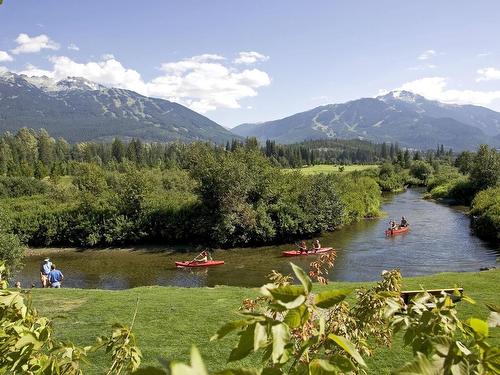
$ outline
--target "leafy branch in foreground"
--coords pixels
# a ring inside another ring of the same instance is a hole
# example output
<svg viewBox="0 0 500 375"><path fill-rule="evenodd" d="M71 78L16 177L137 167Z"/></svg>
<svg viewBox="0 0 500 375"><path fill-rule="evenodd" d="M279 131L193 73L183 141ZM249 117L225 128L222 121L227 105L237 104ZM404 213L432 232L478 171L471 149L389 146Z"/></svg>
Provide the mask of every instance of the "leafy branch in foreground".
<svg viewBox="0 0 500 375"><path fill-rule="evenodd" d="M424 291L416 296L400 315L395 318L392 324L396 332L404 331L403 337L405 345L411 347L416 360L399 369L393 374L426 373L439 374L500 374L500 348L490 345L486 340L489 335L489 327L497 327L499 323L498 318L499 306L488 305L491 311L490 320L486 321L473 317L462 322L457 316L454 300L459 295L450 296L443 292L441 296L434 296ZM476 303L466 296L465 301L471 303Z"/></svg>
<svg viewBox="0 0 500 375"><path fill-rule="evenodd" d="M258 371L277 373L299 374L306 373L340 373L363 372L366 365L360 353L371 354L367 343L368 335L375 337L377 341L386 345L390 344L390 315L385 314L389 299L398 304L401 277L398 271L387 272L380 283L368 290L358 291L358 300L352 307L345 299L352 291L347 289L337 290L327 290L317 294L312 294L313 284L308 275L300 268L292 263L291 265L296 278L300 281L300 285L292 285L287 282L265 284L261 289L262 297L259 304L249 305L251 309L242 311L242 319L228 323L219 329L213 340L221 339L233 331L238 331L239 341L229 356L229 362L238 361L255 352L262 352L262 368ZM283 277L275 276L274 280L283 281Z"/></svg>

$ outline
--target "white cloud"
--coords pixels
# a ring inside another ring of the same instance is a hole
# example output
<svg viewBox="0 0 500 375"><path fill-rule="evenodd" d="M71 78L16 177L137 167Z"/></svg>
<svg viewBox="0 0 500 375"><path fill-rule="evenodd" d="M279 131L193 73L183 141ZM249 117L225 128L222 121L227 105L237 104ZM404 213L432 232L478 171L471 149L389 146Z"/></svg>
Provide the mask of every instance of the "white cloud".
<svg viewBox="0 0 500 375"><path fill-rule="evenodd" d="M436 100L446 103L455 104L463 104L488 105L494 101L500 99L500 91L489 91L463 90L449 89L447 79L443 77L428 77L405 83L398 89L410 91L423 96L429 99Z"/></svg>
<svg viewBox="0 0 500 375"><path fill-rule="evenodd" d="M418 57L419 60L427 60L433 57L437 54L435 50L431 49L429 49L420 54Z"/></svg>
<svg viewBox="0 0 500 375"><path fill-rule="evenodd" d="M4 51L0 51L0 62L6 62L13 61L13 58L8 53Z"/></svg>
<svg viewBox="0 0 500 375"><path fill-rule="evenodd" d="M24 70L16 72L19 74L23 74L30 77L33 76L46 76L52 78L54 78L54 72L42 69L39 68L31 64L27 64L24 69Z"/></svg>
<svg viewBox="0 0 500 375"><path fill-rule="evenodd" d="M76 44L72 43L70 43L67 48L68 50L79 51L80 49Z"/></svg>
<svg viewBox="0 0 500 375"><path fill-rule="evenodd" d="M6 67L2 66L0 66L0 74L5 73L7 73L9 71Z"/></svg>
<svg viewBox="0 0 500 375"><path fill-rule="evenodd" d="M31 53L35 53L39 52L43 49L58 50L60 46L46 35L42 34L38 36L30 37L28 34L22 33L15 40L18 45L16 48L11 51L14 54Z"/></svg>
<svg viewBox="0 0 500 375"><path fill-rule="evenodd" d="M434 64L424 64L422 65L413 66L409 68L408 69L408 70L415 71L423 70L428 69L434 69L438 67Z"/></svg>
<svg viewBox="0 0 500 375"><path fill-rule="evenodd" d="M266 72L256 69L247 69L240 71L229 65L221 63L223 57L215 55L201 55L175 62L163 64L160 69L165 73L147 84L149 94L185 104L197 111L202 113L219 108L240 108L239 102L242 98L257 96L256 88L270 85L270 78Z"/></svg>
<svg viewBox="0 0 500 375"><path fill-rule="evenodd" d="M236 64L244 64L248 65L269 60L269 56L266 56L260 53L254 51L251 51L247 52L240 52L237 58L232 61Z"/></svg>
<svg viewBox="0 0 500 375"><path fill-rule="evenodd" d="M267 73L258 69L238 69L225 61L224 56L205 54L181 60L162 64L161 68L162 74L146 83L136 70L126 68L112 56L103 56L102 61L83 63L78 63L65 56L56 56L49 59L53 66L51 71L43 70L31 65L20 73L39 76L46 75L58 80L71 76L80 76L104 85L118 87L132 90L144 95L162 98L180 103L202 113L220 108L241 108L240 101L245 98L257 96L257 89L269 85L271 81Z"/></svg>
<svg viewBox="0 0 500 375"><path fill-rule="evenodd" d="M483 52L485 53L480 53L476 55L476 57L481 58L487 57L493 54L491 53L493 52Z"/></svg>
<svg viewBox="0 0 500 375"><path fill-rule="evenodd" d="M114 55L109 53L105 54L104 53L101 57L101 59L106 60L115 59Z"/></svg>
<svg viewBox="0 0 500 375"><path fill-rule="evenodd" d="M487 67L489 68L485 68L477 70L477 72L479 76L476 80L477 82L484 81L496 80L500 80L500 69L497 69L493 67Z"/></svg>

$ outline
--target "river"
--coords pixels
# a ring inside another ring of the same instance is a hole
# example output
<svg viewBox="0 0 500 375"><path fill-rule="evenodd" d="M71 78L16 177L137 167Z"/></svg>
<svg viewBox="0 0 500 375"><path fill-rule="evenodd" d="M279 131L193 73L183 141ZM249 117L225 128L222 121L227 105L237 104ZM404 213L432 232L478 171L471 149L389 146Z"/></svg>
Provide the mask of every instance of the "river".
<svg viewBox="0 0 500 375"><path fill-rule="evenodd" d="M462 210L422 199L421 190L409 189L403 193L385 196L382 210L388 215L381 219L365 220L320 237L322 245L338 249L336 265L329 275L330 280L349 281L361 281L378 280L381 271L399 267L404 277L450 271L476 271L483 267L491 267L497 264L499 250L471 234L469 226L469 220ZM147 285L195 287L221 285L247 286L252 287L259 286L266 282L266 276L273 269L290 274L289 261L293 262L307 269L314 256L290 258L281 257L281 251L294 248L293 244L267 247L215 250L212 257L225 261L225 265L203 269L175 269L174 261L191 259L197 254L189 253L175 253L166 247L140 247L124 250L110 250L38 249L32 250L25 260L25 267L16 277L25 288L35 282L38 287L38 271L41 260L48 254L65 275L64 286L81 288L124 289ZM390 237L383 235L389 219L400 219L402 215L406 216L411 225L408 233Z"/></svg>

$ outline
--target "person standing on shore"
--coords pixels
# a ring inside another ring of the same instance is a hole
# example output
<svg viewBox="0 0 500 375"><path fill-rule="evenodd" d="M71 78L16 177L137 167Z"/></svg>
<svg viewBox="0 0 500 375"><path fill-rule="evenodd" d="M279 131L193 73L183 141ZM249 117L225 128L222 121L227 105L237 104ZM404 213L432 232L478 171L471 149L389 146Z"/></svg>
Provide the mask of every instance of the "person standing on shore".
<svg viewBox="0 0 500 375"><path fill-rule="evenodd" d="M51 271L51 269L52 263L51 263L49 258L45 258L43 262L40 267L40 279L42 287L43 288L48 288L50 285L48 276Z"/></svg>
<svg viewBox="0 0 500 375"><path fill-rule="evenodd" d="M61 271L56 269L55 265L53 263L51 266L51 270L48 276L51 288L61 288L61 283L64 278L64 277Z"/></svg>

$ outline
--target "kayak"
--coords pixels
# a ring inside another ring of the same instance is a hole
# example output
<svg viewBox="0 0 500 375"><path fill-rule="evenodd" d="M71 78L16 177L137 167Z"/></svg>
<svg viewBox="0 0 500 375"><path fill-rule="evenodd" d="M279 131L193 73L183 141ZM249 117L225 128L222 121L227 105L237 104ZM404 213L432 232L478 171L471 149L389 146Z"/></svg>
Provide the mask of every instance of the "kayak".
<svg viewBox="0 0 500 375"><path fill-rule="evenodd" d="M183 261L175 262L176 267L180 268L189 267L207 267L220 265L224 264L224 261L218 261L213 260L209 261L203 262Z"/></svg>
<svg viewBox="0 0 500 375"><path fill-rule="evenodd" d="M387 236L391 236L407 232L409 230L409 226L405 226L407 227L402 227L398 229L388 229L385 231L385 235Z"/></svg>
<svg viewBox="0 0 500 375"><path fill-rule="evenodd" d="M294 250L284 251L282 252L282 256L288 257L301 256L315 255L329 252L335 250L331 247L327 247L325 248L321 248L316 251L317 252L312 251L312 250L305 253L298 250Z"/></svg>

